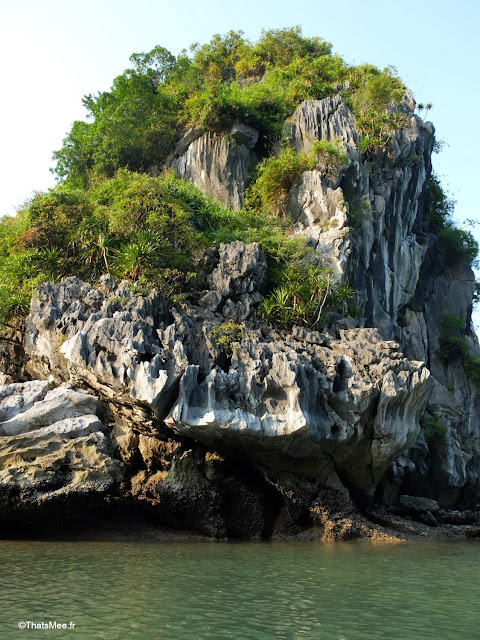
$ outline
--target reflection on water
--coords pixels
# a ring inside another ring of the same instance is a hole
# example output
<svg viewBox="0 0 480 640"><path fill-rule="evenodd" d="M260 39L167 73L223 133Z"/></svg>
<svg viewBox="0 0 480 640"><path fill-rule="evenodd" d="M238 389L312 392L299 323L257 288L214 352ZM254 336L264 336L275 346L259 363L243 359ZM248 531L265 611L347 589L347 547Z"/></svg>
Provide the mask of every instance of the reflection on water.
<svg viewBox="0 0 480 640"><path fill-rule="evenodd" d="M408 543L384 546L358 542L329 545L318 543L187 543L0 542L0 638L28 639L67 638L78 640L196 640L200 639L283 640L424 640L472 640L480 637L480 543ZM73 630L19 630L18 621L46 622L51 621L76 624Z"/></svg>

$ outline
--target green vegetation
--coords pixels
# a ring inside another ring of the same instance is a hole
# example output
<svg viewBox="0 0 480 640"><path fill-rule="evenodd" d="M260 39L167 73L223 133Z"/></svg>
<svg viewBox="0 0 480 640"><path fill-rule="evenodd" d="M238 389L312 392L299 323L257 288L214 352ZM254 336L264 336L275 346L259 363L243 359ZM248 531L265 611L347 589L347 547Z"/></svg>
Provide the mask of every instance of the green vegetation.
<svg viewBox="0 0 480 640"><path fill-rule="evenodd" d="M354 293L350 287L337 285L333 280L333 273L331 269L323 268L304 259L294 264L290 264L289 269L282 272L280 285L273 290L271 294L263 299L259 308L260 315L268 324L272 324L288 329L295 325L305 326L316 329L323 327L326 311L341 311L345 313Z"/></svg>
<svg viewBox="0 0 480 640"><path fill-rule="evenodd" d="M297 153L284 146L276 156L266 158L258 167L245 210L237 212L226 210L191 186L164 172L155 177L182 131L195 125L223 135L236 119L259 129L259 153L265 155L282 138L284 122L302 99L332 97L347 80L350 98L374 75L379 82L387 73L370 66L348 67L339 56L331 54L331 45L318 38L304 38L299 28L264 31L258 43L251 43L238 31L215 37L207 45L197 45L175 57L162 47L131 56L132 67L116 78L110 91L83 99L89 115L88 122L75 122L61 149L54 154L60 185L46 194L37 194L15 219L0 221L0 317L4 322L27 311L31 293L39 283L74 274L93 283L106 272L131 280L141 292L157 286L161 294L175 299L203 288L209 268L205 249L235 240L259 242L269 265L270 291L284 285L285 273L292 269L295 274L308 266L299 266L306 253L303 241L288 239L288 222L280 217L289 188L302 171L316 168L333 179L349 162L340 142L316 141L309 154ZM310 314L305 311L303 322L311 322ZM329 297L335 286L328 284Z"/></svg>
<svg viewBox="0 0 480 640"><path fill-rule="evenodd" d="M361 146L370 153L386 149L395 129L404 124L404 117L400 104L405 88L391 67L382 71L371 65L349 66L337 55L332 55L330 44L317 37L307 39L297 27L264 31L256 44L245 39L242 32L231 31L224 36L217 35L207 44L194 46L175 57L160 45L147 53L133 54L130 59L133 66L115 79L110 91L86 96L83 101L88 113L88 122L77 121L54 156L57 176L75 186L86 186L96 174L112 178L120 167L145 173L162 166L182 131L196 125L217 133L225 133L236 119L259 130L259 151L265 155L283 135L284 122L302 100L332 97L342 89L344 98L354 110L363 138Z"/></svg>
<svg viewBox="0 0 480 640"><path fill-rule="evenodd" d="M436 233L443 249L446 263L450 266L465 264L472 264L476 259L479 248L478 243L470 232L459 229L450 223Z"/></svg>
<svg viewBox="0 0 480 640"><path fill-rule="evenodd" d="M423 122L427 116L429 111L433 108L433 104L431 103L422 104L424 103L418 103L416 106L417 111L420 113L424 111L425 111L424 117L423 118Z"/></svg>
<svg viewBox="0 0 480 640"><path fill-rule="evenodd" d="M239 324L231 319L217 326L213 327L209 334L209 335L215 342L218 349L228 357L231 357L233 353L233 345L236 343L241 341L243 325Z"/></svg>
<svg viewBox="0 0 480 640"><path fill-rule="evenodd" d="M476 279L475 282L474 287L473 302L473 306L475 307L479 304L480 300L480 281Z"/></svg>
<svg viewBox="0 0 480 640"><path fill-rule="evenodd" d="M449 446L449 442L447 434L447 427L438 421L436 417L429 415L425 415L420 420L421 431L427 444L436 446L441 449L445 449Z"/></svg>
<svg viewBox="0 0 480 640"><path fill-rule="evenodd" d="M349 158L342 146L341 141L337 139L334 143L323 140L314 141L309 153L297 152L289 147L284 147L274 156L264 159L257 168L257 178L248 193L247 206L253 207L257 206L263 207L277 214L285 214L284 207L290 190L296 178L305 171L316 169L321 170L323 175L331 179L335 178L339 171L347 167L349 163Z"/></svg>
<svg viewBox="0 0 480 640"><path fill-rule="evenodd" d="M370 199L365 195L354 199L347 203L347 216L349 224L354 228L358 228L361 224L367 217L371 209Z"/></svg>
<svg viewBox="0 0 480 640"><path fill-rule="evenodd" d="M207 262L206 249L230 241L258 242L268 261L271 287L278 284L282 272L305 253L304 241L287 237L288 222L270 213L253 209L237 211L225 209L202 193L195 187L167 173L154 177L121 169L113 178L93 181L89 189L79 189L65 183L45 195L38 194L15 218L5 218L0 221L0 321L7 322L15 316L27 314L31 293L42 282L74 274L93 284L104 273L112 273L120 278L131 279L134 290L144 294L156 286L161 295L175 299L205 287L205 276L213 266Z"/></svg>
<svg viewBox="0 0 480 640"><path fill-rule="evenodd" d="M389 67L381 73L374 72L365 78L353 95L352 102L357 124L363 134L360 144L360 149L370 153L386 149L397 129L405 125L407 121L405 114L399 109L405 90L404 86L393 68Z"/></svg>
<svg viewBox="0 0 480 640"><path fill-rule="evenodd" d="M450 363L456 361L461 361L467 375L473 383L480 387L480 357L470 352L468 341L465 337L465 322L461 318L451 314L446 314L442 319L440 326L440 343L437 353L442 363L446 366Z"/></svg>
<svg viewBox="0 0 480 640"><path fill-rule="evenodd" d="M466 357L464 363L464 367L468 377L471 379L473 383L480 387L480 358L474 354L470 353Z"/></svg>
<svg viewBox="0 0 480 640"><path fill-rule="evenodd" d="M323 39L304 37L298 28L264 31L256 44L246 40L240 31L214 36L208 44L193 46L176 57L162 47L130 56L132 67L115 79L110 91L84 97L88 122L76 121L54 157L59 185L46 194L37 194L14 218L0 220L0 323L26 313L32 291L42 282L72 275L94 283L104 272L131 280L133 288L141 294L158 287L160 294L175 300L202 290L212 263L205 250L235 240L259 243L269 266L268 292L261 311L267 321L289 328L293 323L319 327L327 310L346 310L353 292L334 283L331 271L308 253L302 240L288 238L289 222L282 216L288 192L296 178L305 170L319 169L326 178L335 181L350 162L340 141L315 141L309 153L296 152L283 143L284 123L302 100L328 98L340 92L354 111L363 137L360 147L370 154L386 151L396 129L405 123L400 103L405 89L391 67L382 71L371 65L348 66ZM164 162L185 130L196 126L226 136L235 119L258 129L260 138L256 150L261 158L249 189L246 209L236 212L224 208L164 170ZM363 217L365 206L361 202L359 215L351 205L350 218Z"/></svg>
<svg viewBox="0 0 480 640"><path fill-rule="evenodd" d="M453 214L455 205L455 201L448 197L442 187L439 179L433 173L426 184L425 204L426 218L432 232L437 232L448 224Z"/></svg>
<svg viewBox="0 0 480 640"><path fill-rule="evenodd" d="M440 325L440 342L438 352L439 358L444 365L446 365L455 360L465 358L469 351L468 343L465 337L463 337L465 330L465 323L463 319L452 314L446 314L442 319Z"/></svg>
<svg viewBox="0 0 480 640"><path fill-rule="evenodd" d="M431 231L436 234L440 242L446 264L451 267L464 264L474 264L478 254L479 246L472 233L455 227L452 219L455 202L447 196L436 176L432 175L427 183L425 207L427 222Z"/></svg>
<svg viewBox="0 0 480 640"><path fill-rule="evenodd" d="M323 139L313 141L308 157L309 161L310 169L319 168L326 177L334 180L337 176L338 172L348 167L350 161L339 139L335 139L333 143Z"/></svg>
<svg viewBox="0 0 480 640"><path fill-rule="evenodd" d="M258 178L247 193L247 206L251 207L255 206L259 207L263 206L277 214L284 213L284 206L290 189L297 177L309 167L308 157L303 153L298 153L286 146L277 155L264 159L257 168Z"/></svg>

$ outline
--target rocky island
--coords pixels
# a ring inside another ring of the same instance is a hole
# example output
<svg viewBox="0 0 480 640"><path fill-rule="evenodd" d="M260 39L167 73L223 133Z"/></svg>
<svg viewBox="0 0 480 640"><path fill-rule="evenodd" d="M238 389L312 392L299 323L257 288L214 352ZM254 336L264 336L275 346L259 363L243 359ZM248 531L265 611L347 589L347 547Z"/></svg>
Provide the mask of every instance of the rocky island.
<svg viewBox="0 0 480 640"><path fill-rule="evenodd" d="M162 48L131 56L135 67L116 79L110 92L84 98L94 121L76 122L56 157L59 185L47 194L38 194L16 217L0 223L0 476L0 508L2 535L31 535L110 522L135 522L217 538L306 538L330 540L370 537L480 534L480 349L472 324L472 304L479 290L472 268L478 248L472 236L452 224L452 205L431 169L436 144L433 125L422 118L413 97L392 70L349 66L323 40L304 38L298 29L267 31L255 45L234 32L175 58Z"/></svg>

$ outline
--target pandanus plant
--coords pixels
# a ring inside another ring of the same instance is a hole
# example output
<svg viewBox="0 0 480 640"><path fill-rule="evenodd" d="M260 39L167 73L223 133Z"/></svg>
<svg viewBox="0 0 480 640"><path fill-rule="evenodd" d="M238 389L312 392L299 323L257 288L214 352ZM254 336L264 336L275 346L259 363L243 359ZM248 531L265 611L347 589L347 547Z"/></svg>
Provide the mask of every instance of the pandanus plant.
<svg viewBox="0 0 480 640"><path fill-rule="evenodd" d="M160 259L166 255L166 248L164 242L160 237L153 233L146 231L140 231L132 237L132 239L124 244L116 251L114 259L114 267L119 276L124 277L129 277L136 280L145 275L151 270L159 267Z"/></svg>

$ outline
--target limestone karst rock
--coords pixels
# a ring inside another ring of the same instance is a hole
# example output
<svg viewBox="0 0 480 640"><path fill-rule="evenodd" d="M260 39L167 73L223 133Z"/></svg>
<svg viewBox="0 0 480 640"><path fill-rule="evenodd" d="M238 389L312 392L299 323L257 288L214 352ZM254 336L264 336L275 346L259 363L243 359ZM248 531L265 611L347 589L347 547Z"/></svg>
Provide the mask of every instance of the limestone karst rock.
<svg viewBox="0 0 480 640"><path fill-rule="evenodd" d="M154 292L141 296L109 275L93 287L76 278L41 285L33 299L24 334L24 375L71 386L49 391L50 382L25 383L21 391L0 387L0 457L13 471L7 482L19 485L36 477L41 460L24 460L19 471L13 452L42 445L48 453L59 436L70 433L68 447L84 461L72 477L88 479L99 468L103 487L114 487L130 500L149 504L168 526L194 528L210 535L262 536L297 531L322 521L322 505L330 501L346 510L393 503L403 494L434 500L442 507L476 507L480 486L480 394L459 362L442 363L438 357L441 318L449 312L470 320L475 279L469 266L446 267L438 241L424 221L425 183L430 174L434 129L414 114L411 99L404 102L407 125L397 131L388 151L371 157L358 150L359 135L352 112L340 97L302 102L285 124L285 134L296 151L308 151L314 140L341 141L349 160L347 168L326 174L320 168L303 172L293 183L285 205L296 235L306 238L309 245L331 265L337 280L355 289L358 318L331 317L322 333L298 326L289 332L269 328L258 319L257 308L265 289L267 263L257 243L221 244L208 286L199 298L173 305ZM248 170L257 160L257 131L235 122L225 137L199 128L186 131L169 162L177 174L236 210L243 205ZM448 446L434 448L422 434L420 420L426 409L444 425ZM89 401L82 402L85 389L96 394L108 417L103 427ZM216 330L230 321L236 332L227 349L218 346ZM476 354L478 342L472 329L465 337ZM52 459L52 477L58 477L56 457Z"/></svg>
<svg viewBox="0 0 480 640"><path fill-rule="evenodd" d="M173 168L177 176L189 182L193 183L207 194L214 197L223 204L232 206L238 209L243 206L248 172L255 160L255 155L251 152L258 140L258 132L253 128L240 123L234 123L228 133L229 138L199 129L188 130L176 146L175 153L167 162L167 166Z"/></svg>
<svg viewBox="0 0 480 640"><path fill-rule="evenodd" d="M114 448L98 415L98 400L92 396L64 386L51 389L52 384L43 380L0 386L0 510L3 520L21 523L44 521L84 512L86 503L92 510L123 477L123 463L114 458Z"/></svg>
<svg viewBox="0 0 480 640"><path fill-rule="evenodd" d="M154 434L156 421L163 420L178 434L234 454L242 453L255 463L339 484L339 476L351 492L368 503L388 466L399 453L413 445L419 431L418 421L429 396L429 374L423 363L405 359L394 342L384 341L377 329L337 329L336 334L301 331L290 337L271 331L264 335L254 328L245 328L241 341L235 344L230 358L219 359L221 354L209 335L219 320L218 312L191 306L181 314L174 309L167 310L154 293L146 299L130 294L124 284L112 292L117 300L122 291L125 308L119 311L101 291L70 278L61 283L41 286L28 320L26 338L32 369L75 383L87 384L115 405L133 404L129 418L132 427L145 430L145 411L150 417ZM237 242L220 250L220 264L212 279L221 299L251 296L263 283L264 260L258 248ZM53 355L51 344L61 345ZM205 342L195 337L203 334Z"/></svg>

